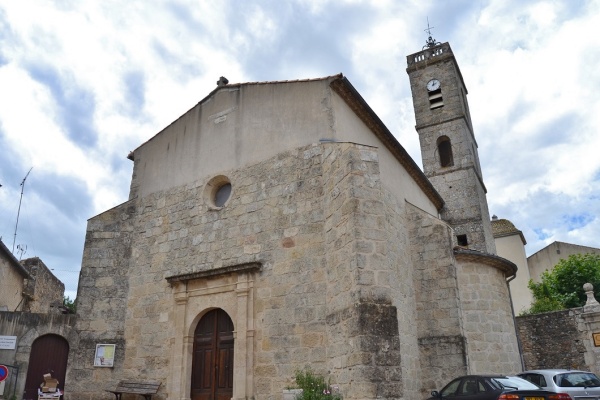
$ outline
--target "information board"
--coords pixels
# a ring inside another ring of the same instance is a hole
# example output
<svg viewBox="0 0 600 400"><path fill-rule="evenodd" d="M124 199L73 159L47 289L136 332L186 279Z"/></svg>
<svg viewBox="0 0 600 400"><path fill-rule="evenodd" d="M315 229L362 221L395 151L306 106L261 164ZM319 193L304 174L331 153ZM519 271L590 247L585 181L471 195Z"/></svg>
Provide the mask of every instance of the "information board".
<svg viewBox="0 0 600 400"><path fill-rule="evenodd" d="M14 350L16 347L17 336L0 336L0 350Z"/></svg>

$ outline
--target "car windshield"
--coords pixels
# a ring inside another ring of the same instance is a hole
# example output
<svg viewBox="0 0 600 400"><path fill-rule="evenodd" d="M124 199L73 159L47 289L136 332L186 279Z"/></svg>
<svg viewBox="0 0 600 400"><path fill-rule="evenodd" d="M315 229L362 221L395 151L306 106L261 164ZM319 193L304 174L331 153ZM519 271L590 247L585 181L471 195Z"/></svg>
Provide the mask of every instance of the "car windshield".
<svg viewBox="0 0 600 400"><path fill-rule="evenodd" d="M517 377L510 376L508 377L496 378L492 379L497 383L503 388L507 389L520 390L536 390L541 388L538 386L524 379Z"/></svg>
<svg viewBox="0 0 600 400"><path fill-rule="evenodd" d="M595 374L587 372L570 372L556 375L554 378L555 383L560 387L600 387L600 380Z"/></svg>

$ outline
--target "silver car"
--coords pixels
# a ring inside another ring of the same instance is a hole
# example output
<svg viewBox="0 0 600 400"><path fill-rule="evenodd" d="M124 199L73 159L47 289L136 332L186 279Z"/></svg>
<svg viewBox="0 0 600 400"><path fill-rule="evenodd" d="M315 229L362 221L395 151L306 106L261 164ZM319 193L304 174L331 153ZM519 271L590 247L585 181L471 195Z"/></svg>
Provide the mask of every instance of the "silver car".
<svg viewBox="0 0 600 400"><path fill-rule="evenodd" d="M531 382L545 389L559 393L567 393L575 400L600 400L600 380L594 373L577 370L555 369L543 369L539 370L531 370L520 373L518 376Z"/></svg>

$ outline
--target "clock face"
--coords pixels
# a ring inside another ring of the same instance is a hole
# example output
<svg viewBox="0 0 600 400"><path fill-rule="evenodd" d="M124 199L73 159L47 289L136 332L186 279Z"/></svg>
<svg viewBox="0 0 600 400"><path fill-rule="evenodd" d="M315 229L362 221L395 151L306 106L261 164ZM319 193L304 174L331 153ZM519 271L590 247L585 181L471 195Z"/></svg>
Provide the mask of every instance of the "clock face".
<svg viewBox="0 0 600 400"><path fill-rule="evenodd" d="M440 84L439 80L435 79L432 79L427 83L427 87L428 91L434 91L439 89L440 88Z"/></svg>

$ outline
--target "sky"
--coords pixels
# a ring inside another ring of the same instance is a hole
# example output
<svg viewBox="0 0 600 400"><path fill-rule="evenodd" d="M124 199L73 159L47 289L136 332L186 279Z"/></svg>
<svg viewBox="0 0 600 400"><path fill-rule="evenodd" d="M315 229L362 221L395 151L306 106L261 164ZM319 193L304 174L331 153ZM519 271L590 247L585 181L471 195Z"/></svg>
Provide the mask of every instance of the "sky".
<svg viewBox="0 0 600 400"><path fill-rule="evenodd" d="M133 165L127 155L211 93L221 75L233 83L317 78L343 73L420 166L421 159L405 57L421 50L426 43L428 22L435 41L450 43L464 78L487 192L490 214L510 220L525 235L527 256L555 241L600 247L600 44L600 0L501 0L171 0L0 0L0 238L18 259L38 256L66 286L66 295L75 299L88 219L127 200Z"/></svg>

